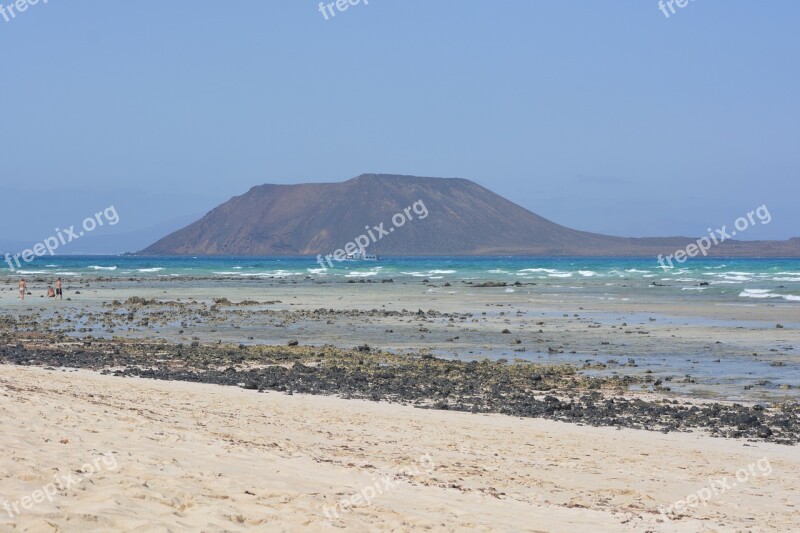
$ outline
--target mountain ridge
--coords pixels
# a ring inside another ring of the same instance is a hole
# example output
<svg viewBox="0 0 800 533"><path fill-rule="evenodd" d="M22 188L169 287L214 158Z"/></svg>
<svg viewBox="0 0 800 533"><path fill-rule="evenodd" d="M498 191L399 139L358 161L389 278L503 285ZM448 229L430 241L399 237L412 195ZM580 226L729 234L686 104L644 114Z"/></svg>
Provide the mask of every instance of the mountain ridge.
<svg viewBox="0 0 800 533"><path fill-rule="evenodd" d="M290 185L262 184L217 206L196 222L166 236L137 253L143 255L233 255L250 256L331 254L382 223L390 233L368 243L369 252L384 255L420 256L466 255L619 256L671 254L698 240L690 237L618 237L572 229L542 217L474 182L461 178L438 178L382 174L362 174L341 183L306 183ZM800 256L800 237L783 241L726 241L710 248L709 255L792 257ZM406 210L419 201L427 213L423 218L421 212L396 228L390 220L399 213L416 214Z"/></svg>

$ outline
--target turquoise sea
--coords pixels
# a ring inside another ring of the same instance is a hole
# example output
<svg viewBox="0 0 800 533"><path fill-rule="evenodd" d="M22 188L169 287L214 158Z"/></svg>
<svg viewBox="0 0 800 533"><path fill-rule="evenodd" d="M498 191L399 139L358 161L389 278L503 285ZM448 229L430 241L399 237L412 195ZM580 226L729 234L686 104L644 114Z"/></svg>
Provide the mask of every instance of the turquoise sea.
<svg viewBox="0 0 800 533"><path fill-rule="evenodd" d="M434 257L394 257L371 261L334 263L334 268L323 268L314 257L151 257L126 256L57 256L40 258L13 271L4 262L0 277L53 278L57 277L160 278L210 278L249 281L285 279L292 280L310 279L332 283L344 283L363 280L427 280L438 285L491 280L509 283L537 284L541 290L552 286L563 292L586 291L612 299L625 299L645 291L691 300L711 298L715 300L800 305L800 259L736 259L716 258L692 259L674 268L662 268L654 258Z"/></svg>
<svg viewBox="0 0 800 533"><path fill-rule="evenodd" d="M532 348L522 354L504 345L467 344L466 336L459 346L431 340L434 355L462 359L522 359L583 365L587 361L623 361L632 356L638 365L625 371L658 378L692 375L688 383L670 382L670 387L675 391L736 401L797 398L800 377L792 337L800 326L800 259L694 259L676 268L662 268L655 258L431 257L389 257L374 261L334 263L334 268L322 268L313 257L209 257L59 256L42 258L17 271L0 269L0 281L14 291L16 278L22 275L40 289L60 276L69 281L104 280L91 286L133 291L156 285L159 294L201 294L206 287L219 296L219 289L230 287L257 300L297 288L303 295L327 285L336 295L385 295L383 281L393 280L389 294L407 294L412 302L434 302L445 294L454 295L441 301L454 302L463 294L465 302L474 302L477 294L500 302L506 292L511 302L531 302L529 311L543 318L564 316L559 304L593 323L614 327L623 321L643 328L655 319L660 327L702 326L712 328L746 328L753 332L753 342L737 340L720 346L689 336L673 343L653 344L644 337L640 341L587 346L554 354ZM266 328L259 322L239 324L237 328L196 334L228 342L283 343L284 329ZM771 308L770 319L731 317L723 311L734 307ZM387 348L405 346L405 337L379 334L374 343ZM482 314L495 317L507 310L479 303ZM19 306L12 292L4 301L4 310L18 312ZM470 290L470 285L488 281L501 282L500 286ZM97 335L105 335L102 324L81 324ZM607 369L586 371L608 376L620 370L616 364ZM31 302L44 302L41 290ZM721 306L722 313L710 313L711 306ZM368 328L354 335L370 335ZM683 309L676 316L669 309ZM775 329L778 322L786 329ZM477 311L467 306L462 311Z"/></svg>

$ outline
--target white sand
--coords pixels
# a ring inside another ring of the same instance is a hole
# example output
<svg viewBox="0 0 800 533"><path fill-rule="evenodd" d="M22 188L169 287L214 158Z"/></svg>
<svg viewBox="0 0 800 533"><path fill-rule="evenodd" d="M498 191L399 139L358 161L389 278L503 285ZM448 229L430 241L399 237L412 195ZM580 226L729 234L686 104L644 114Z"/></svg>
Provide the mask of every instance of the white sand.
<svg viewBox="0 0 800 533"><path fill-rule="evenodd" d="M59 476L72 472L80 482L12 518L0 507L0 531L107 531L374 530L591 531L800 531L800 448L711 438L695 434L670 434L580 426L541 420L423 410L380 403L251 391L207 385L117 378L86 373L0 366L0 502L18 503ZM657 511L725 476L736 486L671 520L663 520ZM328 520L323 509L360 492L368 495L377 482L383 493ZM746 482L736 482L735 473L768 460L771 474L754 466ZM75 472L94 460L99 472L89 475ZM111 450L115 461L95 461Z"/></svg>

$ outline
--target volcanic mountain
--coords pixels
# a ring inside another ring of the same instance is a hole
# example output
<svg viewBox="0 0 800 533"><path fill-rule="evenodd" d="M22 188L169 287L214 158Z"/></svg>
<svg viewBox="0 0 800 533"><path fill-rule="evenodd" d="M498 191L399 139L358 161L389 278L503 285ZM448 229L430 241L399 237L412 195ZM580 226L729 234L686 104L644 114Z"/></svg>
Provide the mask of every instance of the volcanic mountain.
<svg viewBox="0 0 800 533"><path fill-rule="evenodd" d="M543 218L471 181L464 179L365 174L341 183L282 185L261 185L216 207L199 220L167 236L139 253L145 255L181 255L282 256L330 254L362 235L370 238L367 252L376 254L412 256L445 255L642 256L674 253L696 240L686 237L656 238L628 238L608 236L570 229ZM800 238L785 241L727 241L711 248L709 255L744 256L800 256Z"/></svg>

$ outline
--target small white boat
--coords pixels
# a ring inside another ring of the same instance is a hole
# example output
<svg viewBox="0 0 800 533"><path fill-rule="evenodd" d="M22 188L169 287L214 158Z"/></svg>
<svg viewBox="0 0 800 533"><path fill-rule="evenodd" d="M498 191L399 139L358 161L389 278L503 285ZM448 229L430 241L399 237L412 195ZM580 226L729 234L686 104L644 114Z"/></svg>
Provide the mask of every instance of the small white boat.
<svg viewBox="0 0 800 533"><path fill-rule="evenodd" d="M373 254L367 254L364 249L360 249L359 251L347 254L344 261L378 261L378 256Z"/></svg>

